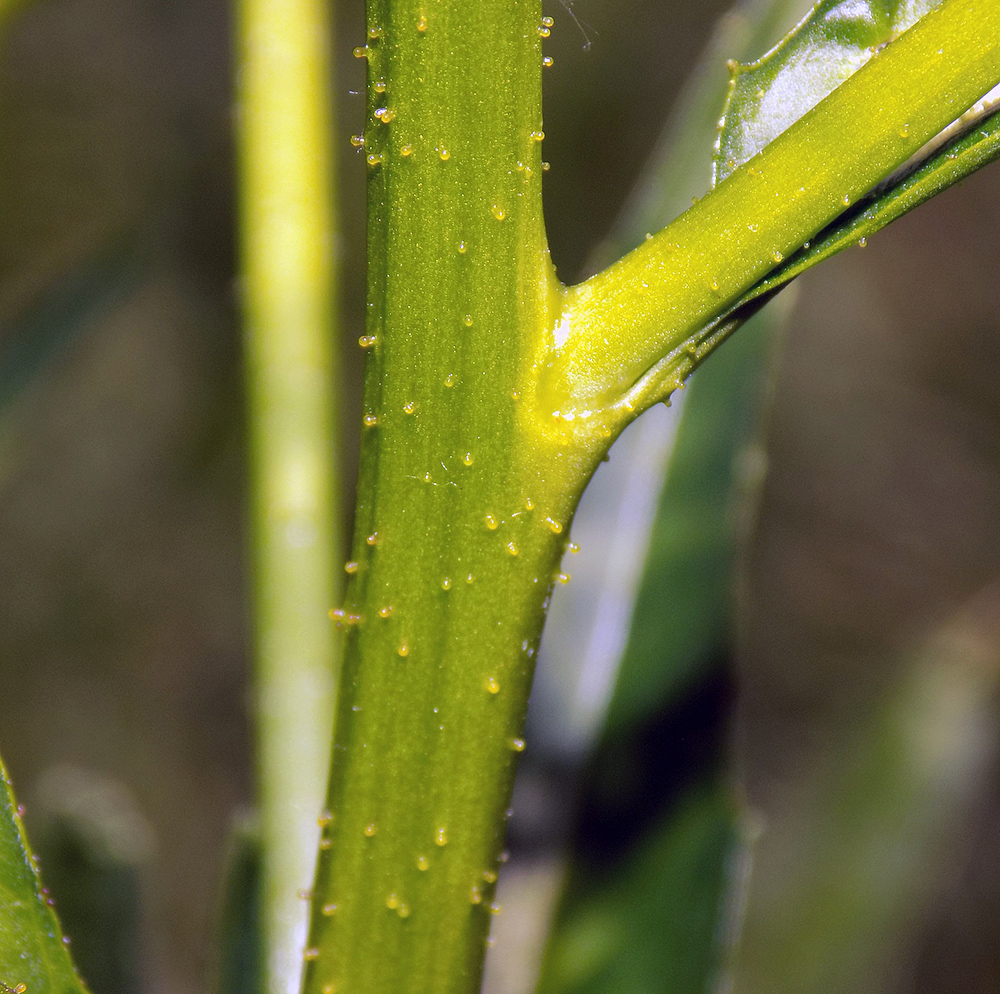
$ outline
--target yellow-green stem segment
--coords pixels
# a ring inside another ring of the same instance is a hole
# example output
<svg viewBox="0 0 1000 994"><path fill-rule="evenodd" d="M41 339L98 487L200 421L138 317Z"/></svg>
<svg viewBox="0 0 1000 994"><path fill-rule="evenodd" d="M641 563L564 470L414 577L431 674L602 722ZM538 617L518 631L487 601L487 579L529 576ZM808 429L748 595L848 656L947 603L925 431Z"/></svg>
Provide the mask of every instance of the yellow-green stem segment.
<svg viewBox="0 0 1000 994"><path fill-rule="evenodd" d="M336 646L328 615L335 600L340 557L334 433L334 195L331 141L329 4L322 0L242 0L238 5L239 57L239 150L246 365L251 460L253 589L259 808L263 863L262 903L265 985L268 994L293 994L299 990L308 911L300 893L311 885L319 834L316 822L327 776L333 705Z"/></svg>
<svg viewBox="0 0 1000 994"><path fill-rule="evenodd" d="M564 414L583 416L619 402L662 357L679 346L748 288L953 121L1000 80L1000 0L944 0L791 128L670 225L613 266L567 292L560 319L548 344L542 403Z"/></svg>
<svg viewBox="0 0 1000 994"><path fill-rule="evenodd" d="M368 65L368 105L363 147L369 177L368 289L361 481L346 600L338 619L347 636L329 801L313 905L306 991L361 994L477 991L503 845L505 819L545 603L558 576L575 502L596 458L572 440L538 432L531 364L537 341L552 324L560 290L548 257L542 218L541 97L542 45L548 30L539 0L371 0L361 57Z"/></svg>

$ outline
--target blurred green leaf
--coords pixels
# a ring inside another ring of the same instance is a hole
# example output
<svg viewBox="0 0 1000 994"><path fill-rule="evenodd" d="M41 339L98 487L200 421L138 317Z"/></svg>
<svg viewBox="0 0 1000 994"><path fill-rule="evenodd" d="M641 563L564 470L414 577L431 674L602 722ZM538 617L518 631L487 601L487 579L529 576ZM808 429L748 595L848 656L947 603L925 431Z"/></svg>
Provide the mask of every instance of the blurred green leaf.
<svg viewBox="0 0 1000 994"><path fill-rule="evenodd" d="M731 968L731 989L738 994L840 994L895 989L894 977L906 962L916 924L955 873L955 844L979 794L992 775L998 726L995 707L1000 655L988 639L977 640L977 608L974 599L933 633L924 644L906 654L900 677L869 708L856 709L851 726L830 734L800 779L784 788L781 809L754 850L754 873L749 885L746 927Z"/></svg>
<svg viewBox="0 0 1000 994"><path fill-rule="evenodd" d="M73 938L74 958L94 989L105 994L139 994L142 988L140 908L140 885L142 870L153 850L152 830L139 811L122 781L72 766L57 766L42 774L32 802L30 818L35 847L44 865L46 880L56 898L61 921Z"/></svg>
<svg viewBox="0 0 1000 994"><path fill-rule="evenodd" d="M732 78L714 158L715 183L719 183L744 162L748 161L871 59L879 47L891 41L937 5L941 0L822 0L804 20L766 55L751 64L730 63Z"/></svg>
<svg viewBox="0 0 1000 994"><path fill-rule="evenodd" d="M0 907L0 983L0 989L35 994L85 994L86 989L73 967L64 937L40 880L36 861L29 850L5 767L0 764Z"/></svg>
<svg viewBox="0 0 1000 994"><path fill-rule="evenodd" d="M766 312L751 322L691 380L666 482L659 505L634 614L631 632L606 724L610 731L637 724L682 692L709 660L727 654L732 632L732 590L736 532L734 492L738 456L755 433L762 397L773 322Z"/></svg>
<svg viewBox="0 0 1000 994"><path fill-rule="evenodd" d="M263 989L263 951L261 909L261 888L262 862L260 832L252 822L245 818L237 821L232 831L222 901L222 909L219 933L219 972L216 994L255 994Z"/></svg>
<svg viewBox="0 0 1000 994"><path fill-rule="evenodd" d="M733 810L721 791L711 787L695 791L671 817L661 820L612 875L604 872L602 867L581 871L568 897L579 896L579 900L567 901L565 917L550 947L542 990L578 994L604 992L619 994L693 994L706 989L706 978L714 971L718 910L725 883L726 854L731 851Z"/></svg>
<svg viewBox="0 0 1000 994"><path fill-rule="evenodd" d="M27 305L5 320L0 327L0 413L37 377L43 374L64 351L95 325L100 315L121 300L135 287L140 266L137 256L139 248L133 238L101 247L92 257L70 267L49 282Z"/></svg>

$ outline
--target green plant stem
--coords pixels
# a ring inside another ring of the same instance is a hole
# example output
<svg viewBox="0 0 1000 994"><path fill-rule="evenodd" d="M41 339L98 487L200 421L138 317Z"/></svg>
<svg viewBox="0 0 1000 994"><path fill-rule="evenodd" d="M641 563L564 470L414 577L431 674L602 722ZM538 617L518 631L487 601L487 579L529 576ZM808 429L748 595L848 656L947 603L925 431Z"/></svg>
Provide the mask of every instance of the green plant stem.
<svg viewBox="0 0 1000 994"><path fill-rule="evenodd" d="M541 2L377 0L369 4L367 57L370 93L364 150L369 162L369 271L364 430L354 552L343 618L347 641L326 829L316 885L306 990L366 994L477 991L503 841L504 822L545 604L557 575L575 501L598 455L553 435L537 439L530 366L539 336L552 324L559 289L548 256L541 213Z"/></svg>
<svg viewBox="0 0 1000 994"><path fill-rule="evenodd" d="M334 192L330 140L332 123L329 99L328 5L321 0L242 0L238 7L240 52L240 149L247 383L250 412L258 742L266 989L271 994L298 991L308 911L298 892L310 886L319 834L317 823L328 766L328 740L333 712L335 649L327 613L334 602L338 536L333 434L333 348L335 309L333 294Z"/></svg>
<svg viewBox="0 0 1000 994"><path fill-rule="evenodd" d="M667 368L643 379L670 351L680 348L726 306L954 120L1000 79L1000 0L945 0L767 147L665 229L607 270L569 291L551 342L541 402L567 418L608 417L606 408L618 405L628 412L661 398L681 382L694 363L681 356Z"/></svg>

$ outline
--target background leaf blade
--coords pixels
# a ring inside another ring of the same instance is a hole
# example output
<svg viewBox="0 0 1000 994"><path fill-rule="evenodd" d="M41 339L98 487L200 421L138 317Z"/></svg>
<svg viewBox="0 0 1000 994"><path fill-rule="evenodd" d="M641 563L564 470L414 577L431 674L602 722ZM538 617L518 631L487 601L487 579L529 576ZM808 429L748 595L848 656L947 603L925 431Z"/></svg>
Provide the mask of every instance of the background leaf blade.
<svg viewBox="0 0 1000 994"><path fill-rule="evenodd" d="M67 949L67 943L41 883L36 862L29 850L6 768L0 765L0 909L0 981L13 991L23 987L25 994L86 994L86 988L74 968Z"/></svg>
<svg viewBox="0 0 1000 994"><path fill-rule="evenodd" d="M745 65L732 60L730 89L719 133L714 161L714 179L716 184L762 149L869 61L878 48L902 33L941 1L931 0L822 0L779 44L757 61Z"/></svg>

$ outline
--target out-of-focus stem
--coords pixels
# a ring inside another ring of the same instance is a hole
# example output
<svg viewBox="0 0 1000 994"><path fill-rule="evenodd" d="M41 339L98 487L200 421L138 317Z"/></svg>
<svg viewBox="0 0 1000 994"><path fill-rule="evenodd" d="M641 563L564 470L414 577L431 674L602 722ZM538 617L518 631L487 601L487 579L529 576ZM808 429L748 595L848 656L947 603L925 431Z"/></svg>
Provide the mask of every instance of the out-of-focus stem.
<svg viewBox="0 0 1000 994"><path fill-rule="evenodd" d="M329 5L319 0L243 0L238 4L242 258L245 296L246 362L251 454L254 638L257 690L258 785L264 861L262 898L267 994L298 991L308 911L298 892L310 886L319 836L317 821L326 780L336 667L336 649L328 613L336 598L334 563L340 560L333 421L334 371L334 192L331 148L332 114L329 96Z"/></svg>

